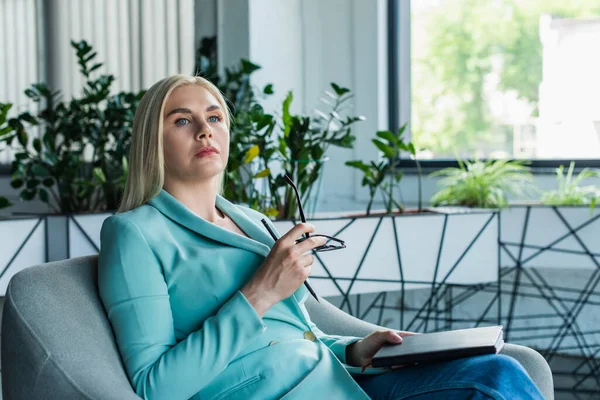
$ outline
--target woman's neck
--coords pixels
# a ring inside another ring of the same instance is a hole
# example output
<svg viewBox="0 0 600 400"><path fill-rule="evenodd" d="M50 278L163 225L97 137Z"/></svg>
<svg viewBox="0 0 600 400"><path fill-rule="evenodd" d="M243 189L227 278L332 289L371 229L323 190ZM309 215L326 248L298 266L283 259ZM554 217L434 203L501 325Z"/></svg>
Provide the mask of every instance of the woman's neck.
<svg viewBox="0 0 600 400"><path fill-rule="evenodd" d="M216 209L217 183L212 180L207 182L196 182L198 183L165 181L163 188L179 201L196 214L202 218L212 223L218 222L223 219L222 214Z"/></svg>

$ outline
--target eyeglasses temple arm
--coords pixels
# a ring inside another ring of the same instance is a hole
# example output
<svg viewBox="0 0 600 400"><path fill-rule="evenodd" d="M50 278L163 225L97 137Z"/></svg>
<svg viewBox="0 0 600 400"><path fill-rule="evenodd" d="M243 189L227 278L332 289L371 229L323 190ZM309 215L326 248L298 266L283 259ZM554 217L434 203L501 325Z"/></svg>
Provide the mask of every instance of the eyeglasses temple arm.
<svg viewBox="0 0 600 400"><path fill-rule="evenodd" d="M284 178L289 185L291 185L294 190L297 199L299 210L300 216L303 223L306 223L306 220L303 209L299 194L299 193L296 186L289 176L286 174ZM311 236L307 233L305 233L305 237L308 238Z"/></svg>

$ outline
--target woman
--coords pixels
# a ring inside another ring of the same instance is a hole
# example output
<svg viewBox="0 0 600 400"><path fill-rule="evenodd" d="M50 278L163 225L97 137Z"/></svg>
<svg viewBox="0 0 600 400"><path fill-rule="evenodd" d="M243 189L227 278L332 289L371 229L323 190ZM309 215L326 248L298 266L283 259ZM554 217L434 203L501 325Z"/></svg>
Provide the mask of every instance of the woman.
<svg viewBox="0 0 600 400"><path fill-rule="evenodd" d="M315 229L310 224L299 224L275 242L261 224L262 214L231 203L218 195L228 158L230 122L226 104L217 88L202 78L176 75L158 82L144 95L135 117L127 183L120 213L106 220L102 228L99 264L99 288L130 382L139 396L149 399L211 399L234 398L257 399L311 399L426 398L432 396L464 398L543 398L519 364L506 356L480 357L435 365L388 370L367 368L374 353L386 342L399 343L407 332L381 331L361 338L324 335L312 322L303 304L308 293L302 283L310 276L313 259L310 250L324 244L323 238L313 238L297 243L295 239Z"/></svg>

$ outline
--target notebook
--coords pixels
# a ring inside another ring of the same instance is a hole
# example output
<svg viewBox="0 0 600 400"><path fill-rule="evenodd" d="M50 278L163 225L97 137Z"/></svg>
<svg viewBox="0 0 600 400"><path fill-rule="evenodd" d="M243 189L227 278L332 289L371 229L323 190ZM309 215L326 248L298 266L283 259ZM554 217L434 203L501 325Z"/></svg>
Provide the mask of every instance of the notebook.
<svg viewBox="0 0 600 400"><path fill-rule="evenodd" d="M481 327L449 331L430 333L404 337L402 344L388 344L383 346L375 355L372 361L372 367L389 367L397 365L401 365L437 361L488 354L496 354L501 350L504 344L502 326Z"/></svg>

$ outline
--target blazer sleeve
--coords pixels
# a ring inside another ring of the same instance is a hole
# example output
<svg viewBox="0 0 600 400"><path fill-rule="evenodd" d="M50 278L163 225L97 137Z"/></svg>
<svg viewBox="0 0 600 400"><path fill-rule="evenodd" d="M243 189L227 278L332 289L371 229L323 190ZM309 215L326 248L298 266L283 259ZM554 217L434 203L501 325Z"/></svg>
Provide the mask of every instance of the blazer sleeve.
<svg viewBox="0 0 600 400"><path fill-rule="evenodd" d="M266 326L245 297L239 291L220 308L216 314L206 319L201 329L192 333L182 341L176 342L173 320L167 288L161 266L139 229L129 221L115 216L106 220L102 227L98 277L99 292L115 335L117 344L130 381L137 394L144 399L188 399L197 393L223 371L242 349L266 330Z"/></svg>
<svg viewBox="0 0 600 400"><path fill-rule="evenodd" d="M362 339L361 337L330 335L323 333L311 320L304 304L300 304L300 305L304 314L309 322L309 326L318 339L328 347L343 364L346 364L346 347L350 344ZM271 228L276 234L278 237L282 237L270 219L264 217Z"/></svg>

